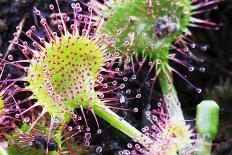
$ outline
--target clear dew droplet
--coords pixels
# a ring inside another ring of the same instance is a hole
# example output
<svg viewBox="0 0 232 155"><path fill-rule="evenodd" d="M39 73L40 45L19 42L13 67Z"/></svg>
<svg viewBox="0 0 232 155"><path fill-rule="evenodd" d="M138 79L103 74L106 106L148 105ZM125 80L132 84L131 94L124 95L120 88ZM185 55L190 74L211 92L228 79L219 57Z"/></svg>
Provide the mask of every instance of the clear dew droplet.
<svg viewBox="0 0 232 155"><path fill-rule="evenodd" d="M125 98L122 94L120 97L120 103L125 103Z"/></svg>
<svg viewBox="0 0 232 155"><path fill-rule="evenodd" d="M125 77L124 76L123 81L128 81L128 79L129 78Z"/></svg>
<svg viewBox="0 0 232 155"><path fill-rule="evenodd" d="M136 97L137 98L141 98L141 94L137 94Z"/></svg>
<svg viewBox="0 0 232 155"><path fill-rule="evenodd" d="M76 8L77 12L81 12L82 10L82 8L80 7L78 7Z"/></svg>
<svg viewBox="0 0 232 155"><path fill-rule="evenodd" d="M102 147L98 146L97 145L96 152L98 153L102 152Z"/></svg>
<svg viewBox="0 0 232 155"><path fill-rule="evenodd" d="M75 3L71 3L72 10L73 8L74 10L76 6Z"/></svg>
<svg viewBox="0 0 232 155"><path fill-rule="evenodd" d="M132 75L132 79L135 80L136 79L136 75Z"/></svg>
<svg viewBox="0 0 232 155"><path fill-rule="evenodd" d="M81 116L78 116L78 119L79 121L83 119L82 118Z"/></svg>
<svg viewBox="0 0 232 155"><path fill-rule="evenodd" d="M133 108L133 112L136 112L134 113L138 112L138 108Z"/></svg>
<svg viewBox="0 0 232 155"><path fill-rule="evenodd" d="M191 72L195 71L194 70L194 66L193 68L192 66L187 69Z"/></svg>
<svg viewBox="0 0 232 155"><path fill-rule="evenodd" d="M128 148L132 148L132 144L130 143L128 143L127 146Z"/></svg>
<svg viewBox="0 0 232 155"><path fill-rule="evenodd" d="M68 129L70 131L72 131L72 126L69 126Z"/></svg>
<svg viewBox="0 0 232 155"><path fill-rule="evenodd" d="M196 46L196 44L194 42L192 45L191 43L191 48L195 48Z"/></svg>
<svg viewBox="0 0 232 155"><path fill-rule="evenodd" d="M130 151L128 150L124 150L123 153L125 155L129 155L130 153Z"/></svg>
<svg viewBox="0 0 232 155"><path fill-rule="evenodd" d="M76 119L77 117L76 113L75 115L74 113L73 118Z"/></svg>
<svg viewBox="0 0 232 155"><path fill-rule="evenodd" d="M79 124L76 128L79 130L81 128Z"/></svg>
<svg viewBox="0 0 232 155"><path fill-rule="evenodd" d="M143 127L146 129L147 132L149 129L149 127L147 126Z"/></svg>
<svg viewBox="0 0 232 155"><path fill-rule="evenodd" d="M54 10L54 5L52 4L50 4L49 7L51 10Z"/></svg>
<svg viewBox="0 0 232 155"><path fill-rule="evenodd" d="M121 117L119 117L119 120L121 121L125 120Z"/></svg>
<svg viewBox="0 0 232 155"><path fill-rule="evenodd" d="M135 142L139 141L135 138L132 138L133 143L134 142Z"/></svg>
<svg viewBox="0 0 232 155"><path fill-rule="evenodd" d="M89 126L88 128L87 126L86 131L89 132L90 130Z"/></svg>
<svg viewBox="0 0 232 155"><path fill-rule="evenodd" d="M117 85L117 81L113 81L112 83L113 85Z"/></svg>
<svg viewBox="0 0 232 155"><path fill-rule="evenodd" d="M15 118L19 118L20 116L20 114L15 114Z"/></svg>
<svg viewBox="0 0 232 155"><path fill-rule="evenodd" d="M106 84L103 84L103 88L108 88L108 84L104 83Z"/></svg>
<svg viewBox="0 0 232 155"><path fill-rule="evenodd" d="M66 21L70 21L70 17L68 16L67 15Z"/></svg>
<svg viewBox="0 0 232 155"><path fill-rule="evenodd" d="M146 129L144 128L142 128L142 132L145 133L146 131Z"/></svg>
<svg viewBox="0 0 232 155"><path fill-rule="evenodd" d="M131 153L132 155L136 155L137 153L137 151L136 150L132 150Z"/></svg>
<svg viewBox="0 0 232 155"><path fill-rule="evenodd" d="M97 131L98 134L101 134L102 132L101 128L100 130L99 128Z"/></svg>
<svg viewBox="0 0 232 155"><path fill-rule="evenodd" d="M124 89L125 88L125 84L121 84L119 87L121 88L119 89Z"/></svg>
<svg viewBox="0 0 232 155"><path fill-rule="evenodd" d="M203 73L204 71L205 73L205 67L201 67L200 66L199 71Z"/></svg>
<svg viewBox="0 0 232 155"><path fill-rule="evenodd" d="M30 118L28 117L26 117L22 120L26 123L30 121Z"/></svg>
<svg viewBox="0 0 232 155"><path fill-rule="evenodd" d="M85 139L88 140L91 138L91 134L89 133L85 133Z"/></svg>
<svg viewBox="0 0 232 155"><path fill-rule="evenodd" d="M33 144L33 142L31 141L27 144L30 146L34 145Z"/></svg>
<svg viewBox="0 0 232 155"><path fill-rule="evenodd" d="M140 145L139 144L135 144L135 148L138 149L140 148Z"/></svg>
<svg viewBox="0 0 232 155"><path fill-rule="evenodd" d="M143 154L147 152L143 149L138 150Z"/></svg>
<svg viewBox="0 0 232 155"><path fill-rule="evenodd" d="M129 90L128 88L126 91L126 94L130 94L131 92L130 88Z"/></svg>
<svg viewBox="0 0 232 155"><path fill-rule="evenodd" d="M89 146L90 144L89 140L88 142L87 140L85 143L85 146Z"/></svg>
<svg viewBox="0 0 232 155"><path fill-rule="evenodd" d="M182 50L185 52L188 52L189 50L190 49L186 47Z"/></svg>
<svg viewBox="0 0 232 155"><path fill-rule="evenodd" d="M203 45L205 46L201 46L201 50L204 51L206 51L209 47L209 45Z"/></svg>
<svg viewBox="0 0 232 155"><path fill-rule="evenodd" d="M196 90L199 95L202 91L202 89L198 88Z"/></svg>
<svg viewBox="0 0 232 155"><path fill-rule="evenodd" d="M8 60L11 60L9 61L13 60L13 56L12 55L8 55Z"/></svg>
<svg viewBox="0 0 232 155"><path fill-rule="evenodd" d="M157 119L158 121L157 116L153 115L152 118L153 121L157 121Z"/></svg>
<svg viewBox="0 0 232 155"><path fill-rule="evenodd" d="M147 131L145 134L145 136L150 137L150 135Z"/></svg>

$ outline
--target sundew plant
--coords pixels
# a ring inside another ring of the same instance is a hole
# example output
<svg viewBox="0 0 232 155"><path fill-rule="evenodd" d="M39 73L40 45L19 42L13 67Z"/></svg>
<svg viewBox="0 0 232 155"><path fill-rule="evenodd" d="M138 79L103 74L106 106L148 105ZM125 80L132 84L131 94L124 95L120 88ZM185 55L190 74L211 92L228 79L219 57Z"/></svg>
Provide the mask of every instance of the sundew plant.
<svg viewBox="0 0 232 155"><path fill-rule="evenodd" d="M201 61L192 51L207 50L207 46L201 46L195 43L191 36L190 27L215 30L219 30L219 25L207 19L198 19L199 15L209 11L222 0L105 0L101 1L95 0L86 1L82 0L70 1L70 5L64 7L62 1L55 0L47 4L47 10L51 15L45 15L39 6L33 6L33 15L36 22L32 25L28 25L29 29L25 30L21 24L17 27L10 44L18 49L13 52L8 51L0 59L1 70L0 91L0 153L4 155L29 154L110 154L104 151L105 146L95 140L100 136L104 138L104 134L109 134L108 126L117 130L129 138L124 147L116 150L114 154L134 154L165 155L186 154L207 155L211 153L212 142L216 137L218 131L219 115L219 106L212 100L204 100L196 108L196 117L194 125L187 122L184 117L173 79L173 74L178 75L179 79L183 80L193 89L192 93L201 93L201 89L193 84L177 69L179 65L191 72L198 70L203 73L206 68L194 66L187 60ZM138 112L143 113L145 120L139 125L135 125L126 116ZM149 106L143 109L134 103L144 97L149 99L140 104ZM158 97L154 96L154 91L163 94ZM138 86L133 84L136 80L140 82Z"/></svg>

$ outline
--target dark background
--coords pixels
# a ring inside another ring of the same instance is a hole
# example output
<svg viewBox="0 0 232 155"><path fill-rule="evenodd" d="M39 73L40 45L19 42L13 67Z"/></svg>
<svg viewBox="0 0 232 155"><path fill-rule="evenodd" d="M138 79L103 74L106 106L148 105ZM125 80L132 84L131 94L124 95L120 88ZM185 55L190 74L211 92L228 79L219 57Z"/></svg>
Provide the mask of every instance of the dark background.
<svg viewBox="0 0 232 155"><path fill-rule="evenodd" d="M217 31L211 30L205 30L198 28L190 28L193 35L193 38L199 46L209 44L209 48L206 52L199 49L192 50L194 53L205 60L202 64L191 60L188 61L199 67L205 67L206 71L202 73L196 70L192 73L182 73L187 75L188 79L197 86L201 87L203 91L201 94L197 94L191 87L178 77L175 77L175 84L186 118L193 119L195 116L196 105L204 99L213 99L217 101L221 108L220 117L220 126L219 133L216 140L214 142L214 147L213 154L218 155L232 155L232 0L227 0L218 5L218 8L208 13L203 14L200 18L205 19L210 19L222 26ZM11 40L16 27L25 16L27 21L24 24L23 28L26 29L34 23L36 19L32 12L33 6L37 6L42 12L44 16L50 15L47 4L53 1L41 0L36 1L34 0L0 0L0 53L5 54L9 45L9 40ZM103 132L105 133L94 141L95 144L101 143L107 153L122 149L128 141L127 137L122 135L117 131L111 127L109 127ZM136 124L140 122L139 116L132 116L127 117L128 120L132 120ZM68 5L59 5L63 7L71 7ZM61 2L65 4L64 0Z"/></svg>

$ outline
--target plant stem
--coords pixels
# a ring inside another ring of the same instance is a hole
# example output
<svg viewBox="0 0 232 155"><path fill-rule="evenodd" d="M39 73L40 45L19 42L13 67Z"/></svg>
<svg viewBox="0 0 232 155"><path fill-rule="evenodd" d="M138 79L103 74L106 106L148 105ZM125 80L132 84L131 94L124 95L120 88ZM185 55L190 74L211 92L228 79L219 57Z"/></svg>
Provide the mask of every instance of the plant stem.
<svg viewBox="0 0 232 155"><path fill-rule="evenodd" d="M165 63L164 61L162 65L161 63L161 71L158 76L160 84L161 89L162 89L164 101L166 105L169 110L171 117L169 118L173 119L172 118L176 120L177 118L178 120L178 121L184 125L186 125L185 121L181 107L173 82L173 79L171 71L168 68L168 59ZM179 149L178 151L180 154L184 152L189 146L189 143L187 143L181 148L177 148ZM189 141L190 143L190 135L189 137Z"/></svg>
<svg viewBox="0 0 232 155"><path fill-rule="evenodd" d="M198 135L197 142L195 145L196 150L194 154L195 155L210 155L211 153L211 148L212 140L203 138Z"/></svg>
<svg viewBox="0 0 232 155"><path fill-rule="evenodd" d="M184 122L184 118L183 114L177 94L175 88L173 84L173 79L172 75L170 71L167 67L167 64L163 63L161 67L162 67L160 74L158 76L160 84L163 94L164 98L164 102L165 102L170 111L171 116L178 116L178 118L181 118Z"/></svg>
<svg viewBox="0 0 232 155"><path fill-rule="evenodd" d="M0 143L0 155L8 155L6 151L1 145Z"/></svg>
<svg viewBox="0 0 232 155"><path fill-rule="evenodd" d="M93 107L94 112L100 117L105 120L109 123L115 128L119 130L124 133L130 137L135 139L140 143L147 148L151 145L152 145L153 141L148 137L146 136L130 124L122 118L120 117L114 112L106 106L104 105L98 105Z"/></svg>

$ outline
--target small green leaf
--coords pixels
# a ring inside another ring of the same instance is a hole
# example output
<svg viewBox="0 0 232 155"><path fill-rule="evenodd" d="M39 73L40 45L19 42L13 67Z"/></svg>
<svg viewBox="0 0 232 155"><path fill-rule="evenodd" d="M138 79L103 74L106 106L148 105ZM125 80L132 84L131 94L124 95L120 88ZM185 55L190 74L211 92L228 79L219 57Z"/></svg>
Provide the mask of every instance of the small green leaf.
<svg viewBox="0 0 232 155"><path fill-rule="evenodd" d="M218 105L215 101L209 100L204 100L206 101L202 101L199 105L198 103L196 117L196 127L197 131L200 135L201 137L212 140L215 139L218 131L219 117L219 109L220 109Z"/></svg>
<svg viewBox="0 0 232 155"><path fill-rule="evenodd" d="M22 147L16 145L12 145L7 149L8 151L8 155L45 155L45 153L46 155L45 150L37 149L35 148L30 146ZM55 151L51 151L47 154L50 155L59 155L58 152Z"/></svg>
<svg viewBox="0 0 232 155"><path fill-rule="evenodd" d="M19 130L23 132L28 132L30 128L30 126L28 124L24 123Z"/></svg>
<svg viewBox="0 0 232 155"><path fill-rule="evenodd" d="M18 154L23 155L43 155L46 153L42 150L38 150L32 147L27 146L25 147L21 147L16 145L12 145L6 150L8 150L8 154L11 155L20 155Z"/></svg>
<svg viewBox="0 0 232 155"><path fill-rule="evenodd" d="M54 135L54 139L57 144L58 144L59 148L61 148L62 140L62 133L63 132L59 131Z"/></svg>

